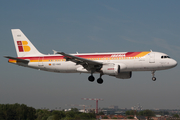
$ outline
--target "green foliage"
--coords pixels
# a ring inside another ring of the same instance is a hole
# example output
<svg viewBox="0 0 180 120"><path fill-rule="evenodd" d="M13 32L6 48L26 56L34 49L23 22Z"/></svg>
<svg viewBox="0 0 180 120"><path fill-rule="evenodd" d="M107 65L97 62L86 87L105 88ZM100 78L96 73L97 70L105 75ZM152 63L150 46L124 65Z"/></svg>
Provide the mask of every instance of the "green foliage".
<svg viewBox="0 0 180 120"><path fill-rule="evenodd" d="M173 117L178 118L179 118L179 115L178 114L174 114Z"/></svg>
<svg viewBox="0 0 180 120"><path fill-rule="evenodd" d="M150 110L142 110L144 111L140 111L139 114L141 116L146 116L150 117L155 116L154 112Z"/></svg>
<svg viewBox="0 0 180 120"><path fill-rule="evenodd" d="M76 108L71 108L71 112L78 113L79 113L79 110Z"/></svg>
<svg viewBox="0 0 180 120"><path fill-rule="evenodd" d="M76 108L71 108L71 111L69 111L65 112L65 116L67 117L63 118L67 120L72 119L80 119L78 120L85 119L95 119L96 117L95 113L84 113L78 112L80 111Z"/></svg>
<svg viewBox="0 0 180 120"><path fill-rule="evenodd" d="M36 119L36 114L35 116L36 111L35 109L31 107L27 107L26 105L22 104L21 105L16 103L17 104L0 104L0 117L1 115L0 119L9 120L17 119L22 120L31 120Z"/></svg>
<svg viewBox="0 0 180 120"><path fill-rule="evenodd" d="M126 117L129 119L134 119L134 117L130 116Z"/></svg>
<svg viewBox="0 0 180 120"><path fill-rule="evenodd" d="M39 109L35 111L37 112L36 113L37 119L35 120L47 120L48 117L51 116L51 112L47 110L43 110Z"/></svg>
<svg viewBox="0 0 180 120"><path fill-rule="evenodd" d="M130 110L132 111L126 111L126 113L124 114L129 115L135 115L136 113L136 111L134 110Z"/></svg>
<svg viewBox="0 0 180 120"><path fill-rule="evenodd" d="M96 117L95 113L83 113L79 112L77 108L72 108L71 111L66 112L64 111L50 111L41 109L37 109L37 110L31 107L27 107L26 105L22 104L23 105L17 104L0 104L0 120L77 120L77 119L81 120L86 119L95 119Z"/></svg>
<svg viewBox="0 0 180 120"><path fill-rule="evenodd" d="M139 111L130 110L132 111L126 111L126 115L132 115L143 116L147 116L149 120L150 116L151 117L155 116L155 113L154 112L150 110L145 110L137 112ZM131 119L130 117L129 119Z"/></svg>
<svg viewBox="0 0 180 120"><path fill-rule="evenodd" d="M167 115L169 115L169 112L165 110L161 110L163 111L155 111L155 114L162 115L162 116Z"/></svg>
<svg viewBox="0 0 180 120"><path fill-rule="evenodd" d="M53 120L58 120L63 118L66 117L65 112L63 111L54 111L52 112L53 118Z"/></svg>
<svg viewBox="0 0 180 120"><path fill-rule="evenodd" d="M104 112L99 112L98 115L104 115Z"/></svg>
<svg viewBox="0 0 180 120"><path fill-rule="evenodd" d="M106 116L104 116L103 119L108 119L108 117Z"/></svg>

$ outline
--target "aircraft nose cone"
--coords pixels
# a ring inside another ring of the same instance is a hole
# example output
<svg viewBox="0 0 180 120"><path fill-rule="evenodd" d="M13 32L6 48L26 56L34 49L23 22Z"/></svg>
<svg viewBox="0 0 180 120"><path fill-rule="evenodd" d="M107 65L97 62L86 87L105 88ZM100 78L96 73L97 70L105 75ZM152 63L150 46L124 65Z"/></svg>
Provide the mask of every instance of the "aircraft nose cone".
<svg viewBox="0 0 180 120"><path fill-rule="evenodd" d="M178 62L177 64L177 61L173 60L171 64L173 68L174 67L177 66Z"/></svg>

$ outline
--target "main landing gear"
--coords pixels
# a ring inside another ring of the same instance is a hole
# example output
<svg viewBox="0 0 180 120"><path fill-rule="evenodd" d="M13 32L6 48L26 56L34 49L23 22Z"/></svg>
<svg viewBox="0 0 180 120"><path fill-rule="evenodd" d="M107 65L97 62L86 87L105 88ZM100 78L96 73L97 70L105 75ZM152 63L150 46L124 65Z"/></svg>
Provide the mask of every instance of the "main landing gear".
<svg viewBox="0 0 180 120"><path fill-rule="evenodd" d="M151 72L153 77L152 78L153 81L156 81L156 77L154 77L155 75L155 71L153 71Z"/></svg>
<svg viewBox="0 0 180 120"><path fill-rule="evenodd" d="M100 74L100 78L97 79L97 83L102 84L103 83L103 79L101 78L102 76L102 74ZM92 75L88 77L88 80L91 82L93 82L95 79L93 75Z"/></svg>
<svg viewBox="0 0 180 120"><path fill-rule="evenodd" d="M88 77L88 80L91 82L93 82L95 79L93 75L92 75Z"/></svg>

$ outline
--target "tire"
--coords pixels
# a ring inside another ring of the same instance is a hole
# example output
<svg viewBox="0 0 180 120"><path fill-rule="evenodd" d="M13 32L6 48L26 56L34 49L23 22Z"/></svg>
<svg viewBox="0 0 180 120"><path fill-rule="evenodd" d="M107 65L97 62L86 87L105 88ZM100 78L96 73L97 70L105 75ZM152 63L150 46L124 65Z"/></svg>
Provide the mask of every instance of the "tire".
<svg viewBox="0 0 180 120"><path fill-rule="evenodd" d="M97 83L102 84L103 83L103 79L102 78L98 78L100 79L97 79Z"/></svg>

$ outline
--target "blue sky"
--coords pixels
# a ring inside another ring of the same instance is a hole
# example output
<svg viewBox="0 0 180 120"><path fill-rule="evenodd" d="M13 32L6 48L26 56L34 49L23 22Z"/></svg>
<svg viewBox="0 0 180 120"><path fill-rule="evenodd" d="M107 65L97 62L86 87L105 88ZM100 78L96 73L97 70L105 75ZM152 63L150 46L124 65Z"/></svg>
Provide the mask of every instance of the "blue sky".
<svg viewBox="0 0 180 120"><path fill-rule="evenodd" d="M132 0L93 0L89 1L85 0L68 0L57 1L53 0L49 1L26 1L20 0L14 1L10 1L0 1L0 38L1 42L0 51L1 58L0 69L0 90L0 104L15 103L26 104L33 107L38 108L46 107L52 109L56 107L67 108L66 104L83 104L96 106L94 101L84 101L80 99L84 97L89 98L102 98L105 100L99 102L99 107L107 107L111 105L117 105L121 108L129 108L140 103L145 108L161 108L176 109L180 107L179 100L180 83L179 76L180 69L179 66L170 70L160 71L156 72L157 82L151 81L151 72L133 72L133 78L126 80L122 80L107 76L103 76L104 82L101 86L96 83L90 83L87 79L90 74L62 74L40 71L9 64L3 56L7 55L16 57L16 53L10 29L21 29L39 51L45 54L52 53L52 50L62 51L68 53L80 52L78 53L104 52L146 51L151 50L166 53L178 62L180 59L180 29L179 0L170 1L166 0L154 0L148 1L140 0L136 1ZM94 77L99 78L98 74Z"/></svg>

